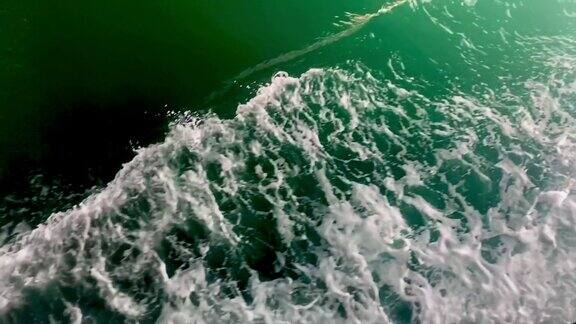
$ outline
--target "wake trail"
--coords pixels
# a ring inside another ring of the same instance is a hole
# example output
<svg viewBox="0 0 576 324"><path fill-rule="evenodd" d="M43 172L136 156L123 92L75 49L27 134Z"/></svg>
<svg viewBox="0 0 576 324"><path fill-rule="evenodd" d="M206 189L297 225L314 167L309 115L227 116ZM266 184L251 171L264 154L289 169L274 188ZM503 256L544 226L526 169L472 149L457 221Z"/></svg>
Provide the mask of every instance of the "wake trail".
<svg viewBox="0 0 576 324"><path fill-rule="evenodd" d="M288 62L325 47L337 42L356 33L373 20L391 12L395 9L405 4L410 2L410 0L399 0L389 4L385 4L378 10L372 13L361 15L351 15L352 20L347 23L348 27L340 32L324 37L312 44L300 49L290 51L246 69L234 77L225 82L226 85L221 90L214 93L209 96L207 101L210 101L229 89L229 87L237 81L245 79L255 73L262 71L280 64Z"/></svg>
<svg viewBox="0 0 576 324"><path fill-rule="evenodd" d="M292 50L272 59L260 63L243 71L232 79L235 80L239 80L244 79L252 74L292 60L327 46L356 33L360 30L367 24L374 19L384 15L409 2L409 0L400 0L391 4L385 5L375 12L363 15L354 15L352 20L349 24L348 28L342 31L323 38L316 42L306 47L296 50Z"/></svg>

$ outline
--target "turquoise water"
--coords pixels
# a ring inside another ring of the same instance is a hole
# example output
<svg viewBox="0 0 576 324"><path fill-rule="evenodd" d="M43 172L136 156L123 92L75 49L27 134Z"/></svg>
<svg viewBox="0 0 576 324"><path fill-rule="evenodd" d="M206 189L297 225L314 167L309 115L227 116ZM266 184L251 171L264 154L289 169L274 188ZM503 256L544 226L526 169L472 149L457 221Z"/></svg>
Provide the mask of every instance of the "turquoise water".
<svg viewBox="0 0 576 324"><path fill-rule="evenodd" d="M166 137L135 149L134 157L119 167L113 180L84 194L85 198L75 206L27 222L25 210L3 218L0 253L0 320L7 322L150 322L173 323L564 323L576 321L576 100L576 4L565 1L396 1L292 3L282 10L273 9L272 3L196 5L194 15L206 18L206 52L199 56L211 57L201 71L166 83L204 84L189 102L183 94L165 107ZM95 79L94 94L104 90L107 101L123 96L111 90L127 82L121 69L104 87L105 73ZM184 61L163 53L151 70L166 66ZM141 39L128 15L118 26ZM135 79L136 88L145 89L148 78ZM187 15L185 10L172 13L175 23ZM86 65L108 69L103 61ZM187 101L195 108L175 107ZM149 40L168 36L151 33Z"/></svg>

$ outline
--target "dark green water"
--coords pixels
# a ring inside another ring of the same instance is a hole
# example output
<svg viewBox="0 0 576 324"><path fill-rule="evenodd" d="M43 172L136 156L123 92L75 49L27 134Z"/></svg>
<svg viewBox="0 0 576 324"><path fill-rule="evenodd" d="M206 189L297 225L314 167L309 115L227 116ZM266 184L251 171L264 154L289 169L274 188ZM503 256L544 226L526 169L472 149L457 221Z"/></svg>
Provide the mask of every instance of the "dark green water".
<svg viewBox="0 0 576 324"><path fill-rule="evenodd" d="M85 169L93 170L94 176L109 179L117 171L119 164L131 158L129 140L137 144L146 144L162 139L168 110L194 110L215 108L205 100L211 92L219 90L224 82L246 68L286 51L304 46L337 29L332 26L336 15L342 15L345 11L365 12L380 6L378 2L355 4L345 1L294 2L283 5L261 1L248 5L224 1L146 1L119 3L115 1L87 1L80 5L75 1L46 2L42 1L7 1L2 6L2 37L9 46L4 46L2 57L2 112L1 178L19 168L20 159L31 160L32 167L53 168L53 172L88 181ZM232 116L235 108L229 107L218 112ZM17 164L8 171L6 163Z"/></svg>
<svg viewBox="0 0 576 324"><path fill-rule="evenodd" d="M0 38L5 45L0 53L0 195L0 321L5 322L108 322L217 323L224 322L289 323L517 323L570 322L576 320L576 179L576 4L569 1L290 1L286 3L211 1L7 1L0 6Z"/></svg>

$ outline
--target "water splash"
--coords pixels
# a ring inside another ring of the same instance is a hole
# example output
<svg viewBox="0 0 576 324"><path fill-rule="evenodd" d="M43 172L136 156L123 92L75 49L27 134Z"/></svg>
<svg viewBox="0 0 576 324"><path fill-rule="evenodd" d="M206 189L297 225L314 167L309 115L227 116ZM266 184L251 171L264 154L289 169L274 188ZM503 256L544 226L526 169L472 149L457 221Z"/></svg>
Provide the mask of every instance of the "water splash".
<svg viewBox="0 0 576 324"><path fill-rule="evenodd" d="M74 209L52 215L47 222L0 247L0 310L5 318L23 318L35 299L56 318L105 320L119 318L168 322L190 321L249 322L379 322L417 320L424 322L492 322L567 321L574 317L576 198L573 190L575 146L574 119L563 101L574 94L573 82L558 84L574 73L573 64L563 57L548 61L558 71L547 80L526 80L529 98L509 93L504 105L497 96L478 97L459 92L439 102L380 78L375 72L356 64L338 69L312 69L298 78L277 76L250 101L238 107L235 119L225 121L214 116L191 117L174 127L163 143L140 149L136 158L125 166L112 183Z"/></svg>

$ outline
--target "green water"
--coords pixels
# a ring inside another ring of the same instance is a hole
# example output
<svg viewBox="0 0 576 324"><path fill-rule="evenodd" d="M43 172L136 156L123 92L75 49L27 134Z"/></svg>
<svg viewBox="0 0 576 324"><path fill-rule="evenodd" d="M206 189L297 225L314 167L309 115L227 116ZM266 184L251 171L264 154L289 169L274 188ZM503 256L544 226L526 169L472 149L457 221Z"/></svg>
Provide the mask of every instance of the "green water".
<svg viewBox="0 0 576 324"><path fill-rule="evenodd" d="M18 160L31 160L31 167L46 164L53 165L51 172L67 174L65 166L73 169L75 164L66 160L74 160L85 169L98 169L99 163L106 164L106 171L95 172L95 177L110 178L118 164L130 158L128 140L143 144L161 139L166 110L213 109L229 117L235 110L234 104L247 96L227 97L231 105L220 108L220 102L206 102L209 95L243 70L288 51L301 48L324 36L340 31L334 24L345 19L345 12L361 14L376 11L383 4L377 1L293 1L283 4L262 1L246 4L223 1L170 1L129 2L103 1L61 1L57 3L34 1L6 1L2 7L2 38L5 45L2 54L2 93L0 162L3 178L17 168ZM310 67L334 66L352 58L382 70L391 54L405 58L408 68L439 85L430 92L440 92L455 76L469 87L481 81L492 82L503 73L514 73L533 68L531 62L522 59L513 47L503 44L497 31L502 28L504 33L540 36L551 35L566 35L573 32L572 19L563 13L572 5L557 1L509 2L483 1L470 8L458 1L427 5L429 12L400 8L386 18L377 19L357 34L306 56L262 72L268 77L276 68L299 74ZM461 59L463 37L478 43L484 53L474 70ZM457 18L442 24L454 29L455 34L448 33L428 18L442 13L444 6ZM81 146L95 147L100 151L113 151L114 163L108 165L100 152L91 152ZM82 155L87 155L96 162L83 161ZM130 125L131 121L143 124L141 128ZM80 177L83 172L78 170L71 177ZM492 70L484 69L478 64L487 64ZM506 15L506 9L514 12L511 18ZM262 76L247 82L261 82ZM70 133L75 133L79 139L71 139ZM8 162L17 165L8 170ZM70 152L60 148L64 144Z"/></svg>
<svg viewBox="0 0 576 324"><path fill-rule="evenodd" d="M576 320L576 267L576 168L576 4L569 1L290 1L286 3L176 0L51 2L9 0L0 7L0 37L5 45L0 54L0 193L5 197L0 205L0 322L91 322L422 323L570 322Z"/></svg>

